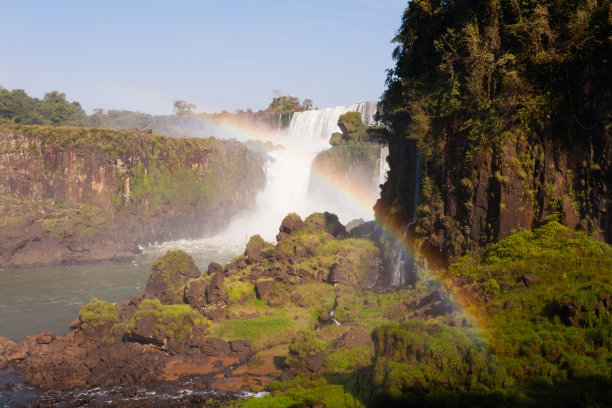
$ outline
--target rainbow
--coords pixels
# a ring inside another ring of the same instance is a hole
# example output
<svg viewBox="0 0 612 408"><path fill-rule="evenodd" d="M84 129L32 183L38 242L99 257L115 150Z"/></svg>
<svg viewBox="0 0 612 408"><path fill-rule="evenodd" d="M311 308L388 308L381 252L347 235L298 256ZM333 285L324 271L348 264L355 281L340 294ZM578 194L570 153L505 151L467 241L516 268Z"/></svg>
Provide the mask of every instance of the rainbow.
<svg viewBox="0 0 612 408"><path fill-rule="evenodd" d="M197 116L197 120L205 123L207 132L212 135L226 139L235 139L239 141L256 140L270 141L282 144L282 137L280 132L271 131L268 126L253 126L252 121L241 121L228 118L212 118ZM313 166L311 170L311 177L318 182L335 192L345 202L349 202L357 209L356 213L369 217L374 217L373 207L379 193L358 185L350 185L344 177L325 172ZM390 216L387 220L375 219L376 224L387 238L391 240L409 256L415 259L419 259L419 255L413 246L406 238L406 226L398 224ZM449 290L452 301L462 315L470 321L477 330L478 334L490 339L477 313L473 313L471 306L472 302L458 292ZM420 270L428 280L432 280L450 289L451 285L445 285L440 272L425 267Z"/></svg>

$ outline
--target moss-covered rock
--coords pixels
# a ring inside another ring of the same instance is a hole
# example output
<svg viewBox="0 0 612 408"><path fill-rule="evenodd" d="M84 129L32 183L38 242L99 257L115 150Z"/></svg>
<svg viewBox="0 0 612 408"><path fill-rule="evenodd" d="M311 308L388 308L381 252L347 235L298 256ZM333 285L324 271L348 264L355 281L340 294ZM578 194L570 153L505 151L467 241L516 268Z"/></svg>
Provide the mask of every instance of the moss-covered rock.
<svg viewBox="0 0 612 408"><path fill-rule="evenodd" d="M133 339L143 342L149 342L168 347L170 351L177 352L183 349L189 340L193 340L197 342L203 339L193 339L192 333L201 336L210 323L205 317L188 305L162 305L158 299L145 299L140 305L127 327L127 331Z"/></svg>
<svg viewBox="0 0 612 408"><path fill-rule="evenodd" d="M167 251L165 255L155 260L151 267L150 275L145 290L145 297L152 299L157 299L163 304L179 304L183 303L185 287L189 280L200 277L200 272L195 263L194 259L183 251L180 250L176 251Z"/></svg>
<svg viewBox="0 0 612 408"><path fill-rule="evenodd" d="M79 320L78 327L80 331L89 336L100 337L111 328L114 324L118 323L119 319L118 313L114 305L111 303L99 300L94 298L87 305L80 307L78 319Z"/></svg>

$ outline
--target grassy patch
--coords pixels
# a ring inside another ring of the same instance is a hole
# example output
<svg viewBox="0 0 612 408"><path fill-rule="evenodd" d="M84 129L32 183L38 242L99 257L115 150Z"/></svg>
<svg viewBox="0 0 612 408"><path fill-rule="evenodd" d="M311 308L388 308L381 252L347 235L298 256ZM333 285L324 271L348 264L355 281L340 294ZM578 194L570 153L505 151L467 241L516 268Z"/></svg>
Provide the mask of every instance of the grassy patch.
<svg viewBox="0 0 612 408"><path fill-rule="evenodd" d="M118 314L114 305L111 303L99 300L95 298L86 305L81 307L79 311L79 318L82 328L94 327L93 328L104 325L111 324L118 322Z"/></svg>

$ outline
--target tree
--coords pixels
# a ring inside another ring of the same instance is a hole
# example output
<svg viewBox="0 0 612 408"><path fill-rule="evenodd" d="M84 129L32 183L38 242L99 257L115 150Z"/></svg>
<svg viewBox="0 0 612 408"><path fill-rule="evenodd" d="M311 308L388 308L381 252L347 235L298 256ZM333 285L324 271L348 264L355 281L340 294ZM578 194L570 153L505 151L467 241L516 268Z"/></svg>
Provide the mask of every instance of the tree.
<svg viewBox="0 0 612 408"><path fill-rule="evenodd" d="M302 101L302 105L306 110L310 110L313 109L313 101L310 99L304 99L303 103Z"/></svg>
<svg viewBox="0 0 612 408"><path fill-rule="evenodd" d="M196 108L196 104L189 103L183 100L175 100L173 104L173 109L176 115L179 116L193 115L194 114L193 110Z"/></svg>

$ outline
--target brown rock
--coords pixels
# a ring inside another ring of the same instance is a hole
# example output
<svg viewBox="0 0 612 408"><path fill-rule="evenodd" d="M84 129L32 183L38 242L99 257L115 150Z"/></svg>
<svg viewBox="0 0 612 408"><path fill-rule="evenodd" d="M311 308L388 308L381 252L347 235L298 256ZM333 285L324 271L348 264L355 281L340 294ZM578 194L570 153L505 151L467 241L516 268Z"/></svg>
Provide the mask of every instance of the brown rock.
<svg viewBox="0 0 612 408"><path fill-rule="evenodd" d="M217 357L227 357L231 356L231 348L229 343L217 338L207 338L202 347L202 353L208 356Z"/></svg>
<svg viewBox="0 0 612 408"><path fill-rule="evenodd" d="M207 305L206 298L206 293L208 286L208 278L200 278L189 281L185 289L184 298L185 302L198 310L202 310Z"/></svg>
<svg viewBox="0 0 612 408"><path fill-rule="evenodd" d="M145 290L145 296L148 298L158 298L162 304L178 304L183 303L184 288L189 279L197 278L200 276L200 272L191 256L182 251L167 251L163 257L157 259L152 265L150 275Z"/></svg>
<svg viewBox="0 0 612 408"><path fill-rule="evenodd" d="M223 267L218 263L214 262L211 262L208 266L208 274L211 275L218 273L223 271Z"/></svg>
<svg viewBox="0 0 612 408"><path fill-rule="evenodd" d="M373 342L369 333L361 328L354 328L345 333L342 337L338 342L338 347L349 349L369 346L373 346Z"/></svg>
<svg viewBox="0 0 612 408"><path fill-rule="evenodd" d="M316 372L320 370L327 356L326 352L321 351L311 355L307 355L305 358L306 368L312 372Z"/></svg>
<svg viewBox="0 0 612 408"><path fill-rule="evenodd" d="M260 280L255 283L255 288L257 297L261 300L268 299L269 299L272 293L274 282L270 280Z"/></svg>
<svg viewBox="0 0 612 408"><path fill-rule="evenodd" d="M303 228L304 224L300 216L294 213L289 213L283 220L279 229L279 232L290 235L293 232Z"/></svg>
<svg viewBox="0 0 612 408"><path fill-rule="evenodd" d="M36 343L40 345L41 344L48 344L55 340L55 336L52 332L46 331L47 332L43 332L36 336Z"/></svg>
<svg viewBox="0 0 612 408"><path fill-rule="evenodd" d="M226 304L227 302L226 296L223 290L223 284L224 278L222 273L216 273L212 278L206 290L206 295L207 303L215 305Z"/></svg>
<svg viewBox="0 0 612 408"><path fill-rule="evenodd" d="M232 352L239 358L241 362L246 361L251 351L251 343L246 340L234 340L230 342L230 347Z"/></svg>

